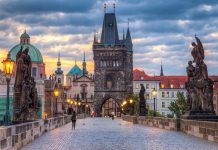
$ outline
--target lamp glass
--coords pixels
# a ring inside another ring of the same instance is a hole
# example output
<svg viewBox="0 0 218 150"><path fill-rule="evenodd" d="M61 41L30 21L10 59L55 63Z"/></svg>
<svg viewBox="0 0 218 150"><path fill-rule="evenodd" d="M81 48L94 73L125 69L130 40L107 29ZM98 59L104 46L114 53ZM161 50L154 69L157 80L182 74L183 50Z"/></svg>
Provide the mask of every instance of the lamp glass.
<svg viewBox="0 0 218 150"><path fill-rule="evenodd" d="M157 92L156 93L155 87L152 91L152 95L155 96L156 96Z"/></svg>
<svg viewBox="0 0 218 150"><path fill-rule="evenodd" d="M2 63L3 63L3 70L6 75L11 75L13 71L14 63L14 62L10 57L9 55Z"/></svg>
<svg viewBox="0 0 218 150"><path fill-rule="evenodd" d="M57 97L59 96L59 92L58 89L55 89L54 92L54 96Z"/></svg>

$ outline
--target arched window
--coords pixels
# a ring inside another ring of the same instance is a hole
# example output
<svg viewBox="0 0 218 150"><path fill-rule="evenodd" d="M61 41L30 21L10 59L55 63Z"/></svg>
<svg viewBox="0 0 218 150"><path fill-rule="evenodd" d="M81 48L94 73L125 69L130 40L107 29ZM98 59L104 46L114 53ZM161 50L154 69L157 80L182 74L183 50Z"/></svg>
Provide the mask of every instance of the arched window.
<svg viewBox="0 0 218 150"><path fill-rule="evenodd" d="M106 77L106 87L107 89L111 89L113 86L113 79L111 74L108 74Z"/></svg>

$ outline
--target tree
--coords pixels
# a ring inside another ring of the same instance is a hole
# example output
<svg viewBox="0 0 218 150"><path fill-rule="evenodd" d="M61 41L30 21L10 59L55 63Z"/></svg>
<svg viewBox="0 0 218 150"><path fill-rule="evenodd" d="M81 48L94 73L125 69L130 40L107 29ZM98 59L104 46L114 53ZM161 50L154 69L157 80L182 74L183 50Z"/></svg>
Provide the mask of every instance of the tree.
<svg viewBox="0 0 218 150"><path fill-rule="evenodd" d="M136 115L138 114L139 106L139 99L138 95L134 94L130 94L129 96L128 94L127 100L127 104L123 106L122 105L123 111L125 114ZM132 100L131 102L130 104L130 100Z"/></svg>
<svg viewBox="0 0 218 150"><path fill-rule="evenodd" d="M181 118L179 117L184 114L188 107L187 100L185 98L184 94L183 94L179 92L177 94L177 100L176 100L173 102L171 102L169 107L168 107L170 111L171 111L175 114L177 118Z"/></svg>

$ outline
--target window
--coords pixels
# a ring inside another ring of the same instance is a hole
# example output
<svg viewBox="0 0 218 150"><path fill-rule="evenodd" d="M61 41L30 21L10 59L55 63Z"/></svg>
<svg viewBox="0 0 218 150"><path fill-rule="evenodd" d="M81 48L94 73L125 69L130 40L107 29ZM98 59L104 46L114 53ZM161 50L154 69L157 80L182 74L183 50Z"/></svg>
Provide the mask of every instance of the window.
<svg viewBox="0 0 218 150"><path fill-rule="evenodd" d="M139 84L136 84L136 89L139 89Z"/></svg>
<svg viewBox="0 0 218 150"><path fill-rule="evenodd" d="M106 76L106 87L107 89L111 89L113 85L113 79L111 74L110 74Z"/></svg>
<svg viewBox="0 0 218 150"><path fill-rule="evenodd" d="M175 93L173 91L171 94L172 99L173 98L175 97Z"/></svg>
<svg viewBox="0 0 218 150"><path fill-rule="evenodd" d="M161 84L161 88L164 88L164 84Z"/></svg>
<svg viewBox="0 0 218 150"><path fill-rule="evenodd" d="M165 112L162 112L162 115L165 116Z"/></svg>
<svg viewBox="0 0 218 150"><path fill-rule="evenodd" d="M165 96L165 92L162 92L162 98L166 97Z"/></svg>
<svg viewBox="0 0 218 150"><path fill-rule="evenodd" d="M167 92L166 95L167 98L169 98L169 92Z"/></svg>
<svg viewBox="0 0 218 150"><path fill-rule="evenodd" d="M32 67L32 76L35 77L37 76L37 68L36 67Z"/></svg>
<svg viewBox="0 0 218 150"><path fill-rule="evenodd" d="M144 80L144 76L143 78L141 75L140 80Z"/></svg>
<svg viewBox="0 0 218 150"><path fill-rule="evenodd" d="M149 89L149 84L146 84L146 89Z"/></svg>
<svg viewBox="0 0 218 150"><path fill-rule="evenodd" d="M146 99L150 99L149 94L146 94Z"/></svg>
<svg viewBox="0 0 218 150"><path fill-rule="evenodd" d="M174 88L174 85L172 84L169 86L172 88Z"/></svg>
<svg viewBox="0 0 218 150"><path fill-rule="evenodd" d="M162 108L165 108L165 102L162 102Z"/></svg>

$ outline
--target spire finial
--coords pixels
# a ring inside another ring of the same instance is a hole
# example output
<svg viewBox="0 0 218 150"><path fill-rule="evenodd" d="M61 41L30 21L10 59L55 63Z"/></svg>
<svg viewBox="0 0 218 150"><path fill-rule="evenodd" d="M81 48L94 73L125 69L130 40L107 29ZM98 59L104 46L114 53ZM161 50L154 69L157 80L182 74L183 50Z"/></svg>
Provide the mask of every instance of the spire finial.
<svg viewBox="0 0 218 150"><path fill-rule="evenodd" d="M104 13L106 13L106 8L107 6L105 2L104 7Z"/></svg>
<svg viewBox="0 0 218 150"><path fill-rule="evenodd" d="M128 17L128 29L129 27L130 19Z"/></svg>
<svg viewBox="0 0 218 150"><path fill-rule="evenodd" d="M60 50L58 53L58 62L60 62Z"/></svg>
<svg viewBox="0 0 218 150"><path fill-rule="evenodd" d="M162 59L161 61L161 67L160 76L164 76L162 64Z"/></svg>
<svg viewBox="0 0 218 150"><path fill-rule="evenodd" d="M85 63L85 50L84 53L84 60L83 60Z"/></svg>
<svg viewBox="0 0 218 150"><path fill-rule="evenodd" d="M115 14L115 7L116 9L115 3L113 3L114 12Z"/></svg>

